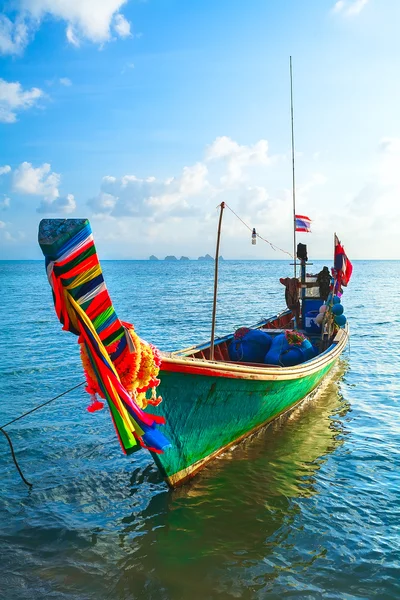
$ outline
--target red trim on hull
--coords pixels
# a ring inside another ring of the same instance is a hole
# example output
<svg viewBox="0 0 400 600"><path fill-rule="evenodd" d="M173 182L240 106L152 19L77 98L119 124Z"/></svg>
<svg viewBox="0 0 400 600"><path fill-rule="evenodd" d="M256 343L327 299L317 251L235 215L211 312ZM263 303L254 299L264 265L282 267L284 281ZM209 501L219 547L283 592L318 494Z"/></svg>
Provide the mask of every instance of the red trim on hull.
<svg viewBox="0 0 400 600"><path fill-rule="evenodd" d="M163 361L160 368L160 373L163 371L176 372L195 375L209 376L230 378L237 379L249 379L248 375L244 375L238 374L232 372L228 372L217 369L213 369L193 366L194 365L184 365Z"/></svg>

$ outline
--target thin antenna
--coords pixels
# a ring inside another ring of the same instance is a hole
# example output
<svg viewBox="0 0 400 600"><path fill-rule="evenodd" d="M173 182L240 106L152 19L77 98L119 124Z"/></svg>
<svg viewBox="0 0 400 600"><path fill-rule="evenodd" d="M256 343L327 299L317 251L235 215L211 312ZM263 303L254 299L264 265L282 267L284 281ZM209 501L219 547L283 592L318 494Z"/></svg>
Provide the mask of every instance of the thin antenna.
<svg viewBox="0 0 400 600"><path fill-rule="evenodd" d="M295 156L294 133L294 124L293 101L293 88L292 65L292 58L290 55L290 85L291 107L291 131L292 153L292 184L293 206L293 245L294 267L294 277L298 276L297 275L296 254L296 214L295 191Z"/></svg>

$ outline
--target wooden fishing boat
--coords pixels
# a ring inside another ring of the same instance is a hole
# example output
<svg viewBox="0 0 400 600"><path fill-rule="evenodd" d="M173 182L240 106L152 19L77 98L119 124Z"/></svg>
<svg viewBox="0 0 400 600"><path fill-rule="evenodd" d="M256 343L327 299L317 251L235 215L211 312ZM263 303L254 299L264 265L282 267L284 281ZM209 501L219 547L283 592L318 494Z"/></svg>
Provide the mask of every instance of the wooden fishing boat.
<svg viewBox="0 0 400 600"><path fill-rule="evenodd" d="M248 363L229 359L229 349L234 333L204 344L170 353L160 352L159 392L162 398L162 403L144 409L165 422L163 431L170 444L160 453L151 450L154 459L167 483L172 487L179 486L193 476L214 458L270 422L293 408L316 391L332 369L346 346L349 331L347 327L337 328L324 335L306 332L308 337L319 349L318 355L300 364L287 367L276 365ZM53 290L57 314L66 329L80 335L79 341L86 333L80 326L80 322L86 323L98 340L106 359L115 362L113 353L105 350L108 344L116 343L109 331L114 331L120 345L126 340L127 332L115 314L105 286L88 221L84 219L45 219L40 224L39 241L46 258L47 271ZM292 330L295 324L293 312L288 309L273 317L255 324L251 329L265 331L273 337ZM103 397L107 398L116 429L119 423L115 408L123 397L110 399L102 387ZM102 322L100 312L94 317L93 304L101 295L107 320ZM61 286L57 291L55 275L60 277ZM61 306L62 302L70 303L64 310ZM79 310L81 314L71 312L71 307ZM88 268L86 279L81 278Z"/></svg>

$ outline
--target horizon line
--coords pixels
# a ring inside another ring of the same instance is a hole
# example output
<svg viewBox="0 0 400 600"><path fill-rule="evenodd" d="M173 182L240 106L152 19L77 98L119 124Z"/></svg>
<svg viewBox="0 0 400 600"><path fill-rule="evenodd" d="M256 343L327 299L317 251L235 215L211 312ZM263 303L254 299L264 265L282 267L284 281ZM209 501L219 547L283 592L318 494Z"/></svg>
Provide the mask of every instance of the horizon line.
<svg viewBox="0 0 400 600"><path fill-rule="evenodd" d="M146 262L175 263L196 262L206 263L215 262L215 258L203 260L196 258L182 260L177 258L176 260L167 260L163 258L155 260L151 260L148 258L101 258L99 262L112 261L123 261L127 262L131 261ZM287 262L294 259L266 258L262 259L254 258L223 258L222 262L233 261L260 262ZM0 263L3 262L41 262L45 259L37 258L10 258L8 259L0 259ZM352 259L352 262L367 261L400 261L400 258L359 258L355 259ZM332 256L328 258L314 258L313 261L322 261L331 260ZM297 262L300 266L300 261ZM311 262L306 263L311 265Z"/></svg>

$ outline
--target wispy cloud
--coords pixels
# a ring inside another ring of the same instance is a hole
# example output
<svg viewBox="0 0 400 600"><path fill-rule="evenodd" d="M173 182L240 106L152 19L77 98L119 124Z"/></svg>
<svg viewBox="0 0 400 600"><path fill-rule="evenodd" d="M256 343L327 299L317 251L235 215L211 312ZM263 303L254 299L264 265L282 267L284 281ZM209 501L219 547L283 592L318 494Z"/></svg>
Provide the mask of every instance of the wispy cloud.
<svg viewBox="0 0 400 600"><path fill-rule="evenodd" d="M59 83L64 86L67 87L71 86L72 85L72 81L68 78L67 77L63 77L59 79Z"/></svg>
<svg viewBox="0 0 400 600"><path fill-rule="evenodd" d="M129 37L132 35L131 32L131 28L130 24L125 18L122 14L117 14L114 19L113 26L114 31L116 32L118 36L122 38Z"/></svg>
<svg viewBox="0 0 400 600"><path fill-rule="evenodd" d="M0 166L0 176L6 174L10 173L11 171L11 167L8 165L3 165L5 166Z"/></svg>
<svg viewBox="0 0 400 600"><path fill-rule="evenodd" d="M335 13L339 13L349 17L353 16L357 16L364 9L367 4L369 0L338 0L333 7L332 12Z"/></svg>
<svg viewBox="0 0 400 600"><path fill-rule="evenodd" d="M11 201L9 197L4 195L2 199L0 199L0 210L5 211L3 210L7 210L10 206Z"/></svg>
<svg viewBox="0 0 400 600"><path fill-rule="evenodd" d="M30 108L37 104L40 99L44 96L44 92L40 89L35 87L24 91L20 83L18 82L8 82L0 78L0 122L7 123L13 123L17 121L17 113Z"/></svg>
<svg viewBox="0 0 400 600"><path fill-rule="evenodd" d="M121 74L123 74L128 70L134 69L135 68L135 64L132 62L127 62L124 66L121 71Z"/></svg>
<svg viewBox="0 0 400 600"><path fill-rule="evenodd" d="M25 22L24 18L20 15L17 16L13 22L4 14L0 14L0 54L20 55L29 42L30 38L30 26Z"/></svg>

